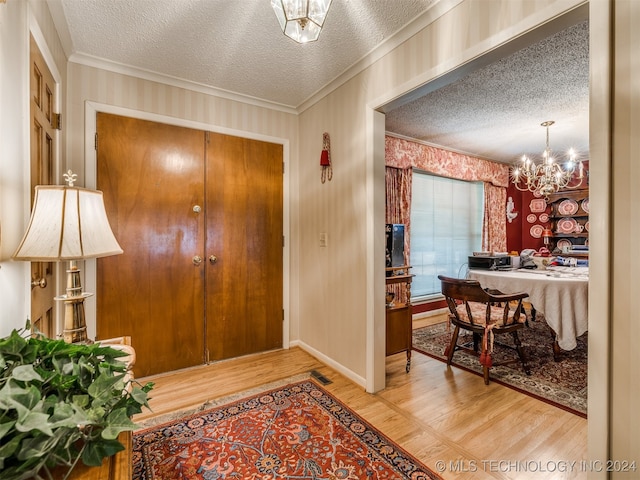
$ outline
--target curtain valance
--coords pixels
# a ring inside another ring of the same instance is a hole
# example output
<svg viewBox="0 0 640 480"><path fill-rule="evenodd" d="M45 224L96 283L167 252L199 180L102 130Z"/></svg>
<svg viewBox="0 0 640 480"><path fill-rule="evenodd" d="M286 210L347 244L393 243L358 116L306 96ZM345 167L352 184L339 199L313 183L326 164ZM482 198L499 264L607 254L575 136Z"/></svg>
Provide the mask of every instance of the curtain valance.
<svg viewBox="0 0 640 480"><path fill-rule="evenodd" d="M474 157L387 135L385 139L385 166L404 169L415 168L437 175L471 181L479 181L488 182L495 186L507 188L509 181L509 166Z"/></svg>

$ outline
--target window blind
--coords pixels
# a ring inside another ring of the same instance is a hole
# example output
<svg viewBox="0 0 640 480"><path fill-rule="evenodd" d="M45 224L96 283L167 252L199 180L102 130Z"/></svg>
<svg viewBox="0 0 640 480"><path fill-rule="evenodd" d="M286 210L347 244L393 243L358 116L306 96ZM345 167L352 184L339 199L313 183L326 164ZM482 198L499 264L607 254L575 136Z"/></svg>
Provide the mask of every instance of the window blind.
<svg viewBox="0 0 640 480"><path fill-rule="evenodd" d="M437 277L439 274L455 277L463 277L463 269L473 251L479 251L481 247L484 188L482 182L469 182L437 176L414 170L413 177L411 208L410 259L414 276L411 291L413 299L432 295L440 294L440 282Z"/></svg>

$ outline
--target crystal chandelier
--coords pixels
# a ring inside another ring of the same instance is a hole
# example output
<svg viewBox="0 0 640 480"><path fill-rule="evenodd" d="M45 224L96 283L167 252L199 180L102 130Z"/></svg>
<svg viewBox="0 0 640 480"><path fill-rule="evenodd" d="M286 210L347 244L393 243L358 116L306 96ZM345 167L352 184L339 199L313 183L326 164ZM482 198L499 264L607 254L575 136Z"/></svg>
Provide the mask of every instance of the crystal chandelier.
<svg viewBox="0 0 640 480"><path fill-rule="evenodd" d="M553 125L555 121L545 121L540 125L546 128L546 146L540 163L536 163L524 154L520 164L512 168L512 182L518 190L534 192L546 197L550 194L565 188L576 188L581 185L584 177L584 171L582 161L576 162L576 152L570 148L564 167L553 158L549 143L549 127ZM574 177L577 168L578 176Z"/></svg>
<svg viewBox="0 0 640 480"><path fill-rule="evenodd" d="M299 43L306 43L316 41L318 38L323 25L332 0L271 0L271 5L274 10L284 34Z"/></svg>

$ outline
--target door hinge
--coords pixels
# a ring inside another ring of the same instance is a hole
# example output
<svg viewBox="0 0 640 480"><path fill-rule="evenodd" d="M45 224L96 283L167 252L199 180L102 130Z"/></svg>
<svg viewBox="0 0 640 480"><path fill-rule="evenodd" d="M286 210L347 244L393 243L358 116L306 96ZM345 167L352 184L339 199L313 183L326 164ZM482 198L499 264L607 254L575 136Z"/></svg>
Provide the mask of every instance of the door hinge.
<svg viewBox="0 0 640 480"><path fill-rule="evenodd" d="M208 348L206 348L205 351L205 364L208 364L210 361L210 353Z"/></svg>
<svg viewBox="0 0 640 480"><path fill-rule="evenodd" d="M52 116L51 121L51 127L57 130L61 130L61 114L59 113L53 113Z"/></svg>
<svg viewBox="0 0 640 480"><path fill-rule="evenodd" d="M284 249L285 245L285 238L286 238L283 234L282 239L282 246Z"/></svg>
<svg viewBox="0 0 640 480"><path fill-rule="evenodd" d="M96 132L94 136L94 148L97 152L98 148L98 133Z"/></svg>
<svg viewBox="0 0 640 480"><path fill-rule="evenodd" d="M282 313L282 321L286 320L285 319L285 311L283 308Z"/></svg>
<svg viewBox="0 0 640 480"><path fill-rule="evenodd" d="M210 143L210 132L206 131L205 134L205 143L208 144Z"/></svg>

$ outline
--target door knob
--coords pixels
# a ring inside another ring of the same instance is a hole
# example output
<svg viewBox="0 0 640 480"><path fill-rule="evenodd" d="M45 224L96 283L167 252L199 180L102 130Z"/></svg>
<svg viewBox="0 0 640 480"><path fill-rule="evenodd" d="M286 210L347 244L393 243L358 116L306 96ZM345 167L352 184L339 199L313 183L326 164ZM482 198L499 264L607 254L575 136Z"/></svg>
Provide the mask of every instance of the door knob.
<svg viewBox="0 0 640 480"><path fill-rule="evenodd" d="M218 259L217 258L215 255L211 255L209 258L209 260L212 265L216 263Z"/></svg>
<svg viewBox="0 0 640 480"><path fill-rule="evenodd" d="M32 288L36 287L45 288L46 288L47 284L47 281L45 277L41 277L43 278L32 280L31 285Z"/></svg>
<svg viewBox="0 0 640 480"><path fill-rule="evenodd" d="M193 264L197 266L198 266L202 263L202 259L199 255L195 255L192 259Z"/></svg>

